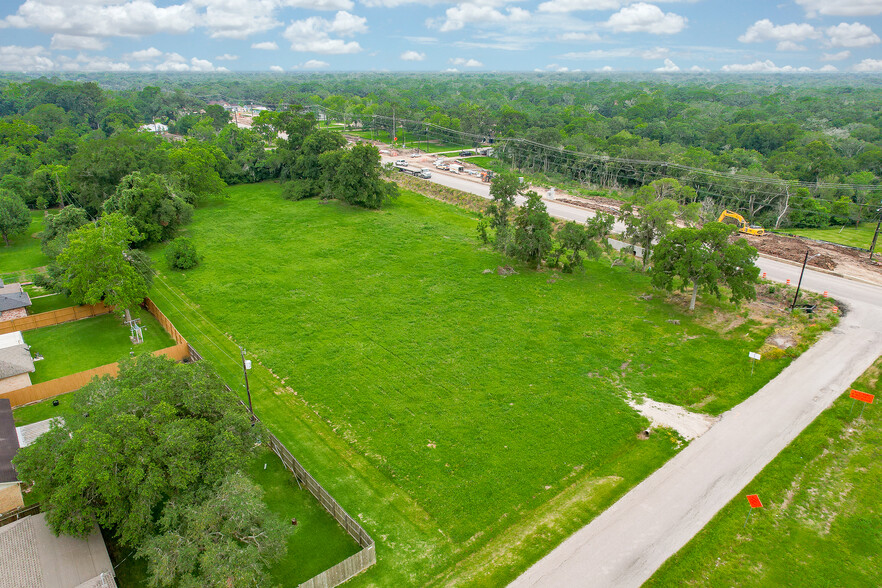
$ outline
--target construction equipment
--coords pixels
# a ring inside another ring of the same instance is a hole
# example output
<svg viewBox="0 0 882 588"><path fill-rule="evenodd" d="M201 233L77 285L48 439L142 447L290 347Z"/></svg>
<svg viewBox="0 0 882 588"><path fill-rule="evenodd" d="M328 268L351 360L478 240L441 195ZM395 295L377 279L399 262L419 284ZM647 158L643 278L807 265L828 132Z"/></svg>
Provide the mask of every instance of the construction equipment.
<svg viewBox="0 0 882 588"><path fill-rule="evenodd" d="M488 170L486 170L481 172L481 178L482 182L488 183L492 181L493 176L493 172Z"/></svg>
<svg viewBox="0 0 882 588"><path fill-rule="evenodd" d="M752 225L748 224L744 217L737 213L728 210L724 210L718 219L718 222L724 223L727 218L733 219L737 224L739 232L756 236L760 236L764 235L764 227L757 225Z"/></svg>

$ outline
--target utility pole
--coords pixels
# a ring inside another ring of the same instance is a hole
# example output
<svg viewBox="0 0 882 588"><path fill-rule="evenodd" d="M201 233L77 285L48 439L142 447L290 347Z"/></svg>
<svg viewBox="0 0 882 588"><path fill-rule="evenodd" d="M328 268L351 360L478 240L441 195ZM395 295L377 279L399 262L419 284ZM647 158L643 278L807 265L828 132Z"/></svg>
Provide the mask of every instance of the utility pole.
<svg viewBox="0 0 882 588"><path fill-rule="evenodd" d="M791 311L795 310L795 307L798 297L804 273L809 257L810 250L807 249L806 252L799 279L798 284L792 305L791 306ZM811 256L813 258L820 254L818 254Z"/></svg>
<svg viewBox="0 0 882 588"><path fill-rule="evenodd" d="M253 410L247 373L248 367L248 363L245 358L245 352L244 348L240 347L245 384L248 402L248 407L251 418L252 424L255 420Z"/></svg>
<svg viewBox="0 0 882 588"><path fill-rule="evenodd" d="M882 225L882 218L877 222L877 227L876 227L874 235L870 249L870 259L872 262L873 258L874 252L877 241L880 231L880 225Z"/></svg>

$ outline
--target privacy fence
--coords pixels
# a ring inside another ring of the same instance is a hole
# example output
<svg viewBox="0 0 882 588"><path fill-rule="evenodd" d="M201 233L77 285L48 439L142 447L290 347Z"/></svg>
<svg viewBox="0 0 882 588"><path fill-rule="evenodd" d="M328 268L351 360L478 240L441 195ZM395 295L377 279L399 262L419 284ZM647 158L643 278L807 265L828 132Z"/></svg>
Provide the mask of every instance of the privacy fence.
<svg viewBox="0 0 882 588"><path fill-rule="evenodd" d="M2 398L8 398L13 407L36 402L77 390L90 382L93 378L108 375L115 376L118 372L118 363L112 363L26 387L3 394ZM78 320L109 313L113 309L102 304L72 307L12 320L0 322L0 334L22 330L26 330ZM146 298L143 305L157 320L166 332L172 337L176 344L170 347L154 351L153 355L165 356L179 362L191 358L188 343L172 324L150 299Z"/></svg>

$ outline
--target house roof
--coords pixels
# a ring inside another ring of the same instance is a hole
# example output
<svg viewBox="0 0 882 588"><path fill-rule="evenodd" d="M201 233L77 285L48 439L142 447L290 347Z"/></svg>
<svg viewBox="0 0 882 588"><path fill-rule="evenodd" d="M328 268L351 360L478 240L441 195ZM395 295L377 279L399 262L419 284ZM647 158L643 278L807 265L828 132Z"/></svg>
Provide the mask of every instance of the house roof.
<svg viewBox="0 0 882 588"><path fill-rule="evenodd" d="M0 349L0 380L26 373L30 373L35 371L34 364L28 346L20 344Z"/></svg>
<svg viewBox="0 0 882 588"><path fill-rule="evenodd" d="M16 428L20 448L26 447L35 442L41 436L49 431L53 423L56 422L63 427L64 421L63 417L54 417L52 418L21 426Z"/></svg>
<svg viewBox="0 0 882 588"><path fill-rule="evenodd" d="M96 524L89 538L79 539L68 536L56 537L46 523L44 513L26 517L0 528L0 586L7 586L35 588L115 588L114 573L103 539Z"/></svg>
<svg viewBox="0 0 882 588"><path fill-rule="evenodd" d="M21 285L17 283L13 283L6 285L0 284L0 312L30 306L32 303L27 293L23 291Z"/></svg>
<svg viewBox="0 0 882 588"><path fill-rule="evenodd" d="M18 436L14 422L10 400L6 398L0 398L0 483L17 482L18 478L12 465L12 459L16 454L19 448Z"/></svg>

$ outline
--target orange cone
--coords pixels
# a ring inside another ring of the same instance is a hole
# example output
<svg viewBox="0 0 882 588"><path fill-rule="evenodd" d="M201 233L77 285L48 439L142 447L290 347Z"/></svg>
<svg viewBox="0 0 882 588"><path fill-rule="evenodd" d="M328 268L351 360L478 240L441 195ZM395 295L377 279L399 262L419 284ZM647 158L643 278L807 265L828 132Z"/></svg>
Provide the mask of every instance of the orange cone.
<svg viewBox="0 0 882 588"><path fill-rule="evenodd" d="M823 297L825 298L828 297L828 291L824 291L823 293Z"/></svg>
<svg viewBox="0 0 882 588"><path fill-rule="evenodd" d="M787 285L790 285L791 284L791 280L789 279L787 279L786 282Z"/></svg>
<svg viewBox="0 0 882 588"><path fill-rule="evenodd" d="M766 272L763 272L762 274L762 278L765 279L766 279L767 275Z"/></svg>

